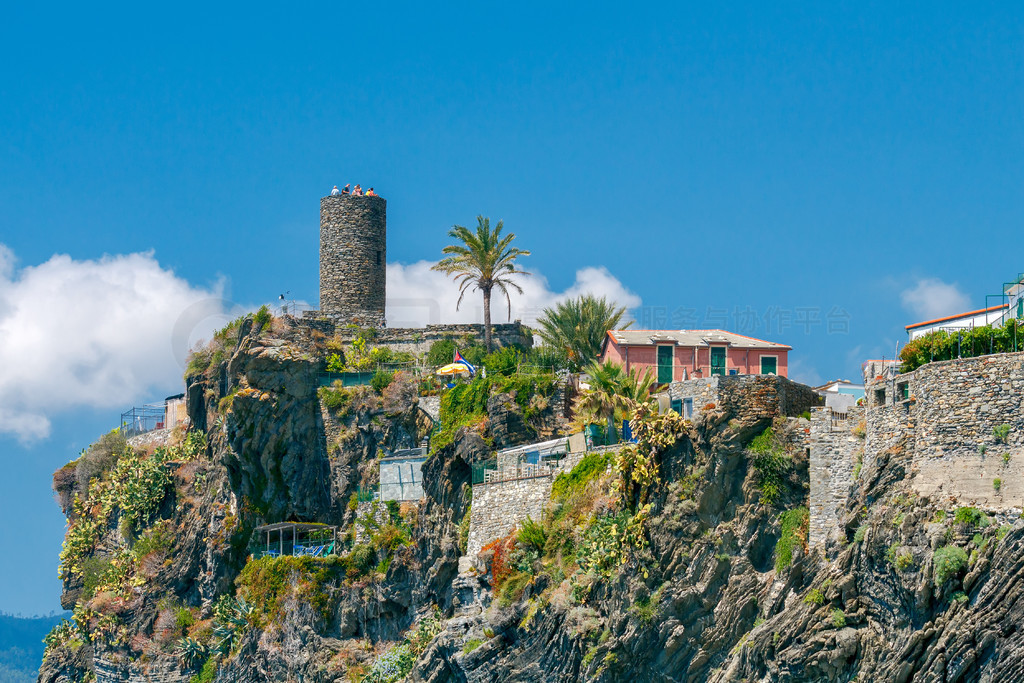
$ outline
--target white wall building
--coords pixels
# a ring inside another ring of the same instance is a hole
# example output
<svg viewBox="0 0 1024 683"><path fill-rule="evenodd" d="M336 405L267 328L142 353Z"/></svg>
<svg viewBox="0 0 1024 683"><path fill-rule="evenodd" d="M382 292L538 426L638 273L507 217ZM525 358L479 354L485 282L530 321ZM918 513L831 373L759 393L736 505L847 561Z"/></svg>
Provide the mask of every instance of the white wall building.
<svg viewBox="0 0 1024 683"><path fill-rule="evenodd" d="M905 328L909 335L909 339L913 340L932 331L943 329L951 331L966 329L1001 323L1009 307L1009 303L986 308L909 325Z"/></svg>

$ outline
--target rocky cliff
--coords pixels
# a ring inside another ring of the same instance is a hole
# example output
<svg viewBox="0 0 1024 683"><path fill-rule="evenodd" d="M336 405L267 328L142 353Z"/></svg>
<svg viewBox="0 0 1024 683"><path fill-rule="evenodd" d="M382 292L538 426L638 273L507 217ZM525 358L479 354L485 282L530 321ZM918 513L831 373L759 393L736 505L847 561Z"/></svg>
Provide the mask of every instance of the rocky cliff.
<svg viewBox="0 0 1024 683"><path fill-rule="evenodd" d="M866 459L840 515L843 539L808 553L808 420L744 409L742 398L708 408L693 422L640 409L634 424L637 443L614 454L593 454L556 481L543 519L522 521L519 531L465 558L472 466L492 456L494 447L557 433L564 423L540 396L552 387L487 384L474 400L481 413L455 415L455 404L443 402L438 426L420 409L417 383L399 376L385 386L346 389L318 387L327 340L310 328L257 317L237 321L192 361L187 382L191 430L138 450L109 434L54 476L70 524L61 566L65 605L76 617L51 633L39 681L434 681L1003 681L1024 679L1018 654L1023 532L1017 515L980 510L918 495L906 483L910 463L899 443ZM442 434L423 467L424 498L416 504L393 504L372 519L358 516L360 491L374 486L378 456L417 445L431 431ZM279 521L317 522L340 529L336 552L328 557L254 557L253 529Z"/></svg>

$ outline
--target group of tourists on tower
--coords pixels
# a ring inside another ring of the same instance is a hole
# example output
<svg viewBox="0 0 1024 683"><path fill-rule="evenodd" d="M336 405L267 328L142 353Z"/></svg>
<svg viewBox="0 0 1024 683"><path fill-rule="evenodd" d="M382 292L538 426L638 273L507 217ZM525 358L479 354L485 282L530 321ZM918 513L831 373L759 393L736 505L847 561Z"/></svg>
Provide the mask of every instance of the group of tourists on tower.
<svg viewBox="0 0 1024 683"><path fill-rule="evenodd" d="M363 196L363 191L360 184L356 184L354 188L350 189L350 184L346 184L343 189L339 190L335 184L331 192L331 196L348 195L359 196ZM365 196L377 196L372 186L365 192Z"/></svg>

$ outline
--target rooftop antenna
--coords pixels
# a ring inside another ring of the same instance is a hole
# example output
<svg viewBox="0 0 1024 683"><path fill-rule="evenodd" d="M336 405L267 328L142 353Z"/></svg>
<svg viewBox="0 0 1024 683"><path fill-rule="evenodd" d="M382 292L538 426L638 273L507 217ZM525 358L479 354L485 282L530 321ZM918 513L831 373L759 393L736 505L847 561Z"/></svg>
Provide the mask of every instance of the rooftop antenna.
<svg viewBox="0 0 1024 683"><path fill-rule="evenodd" d="M279 295L279 301L282 301L282 314L289 315L289 309L291 309L291 314L294 315L295 311L295 305L294 300L290 299L290 289Z"/></svg>

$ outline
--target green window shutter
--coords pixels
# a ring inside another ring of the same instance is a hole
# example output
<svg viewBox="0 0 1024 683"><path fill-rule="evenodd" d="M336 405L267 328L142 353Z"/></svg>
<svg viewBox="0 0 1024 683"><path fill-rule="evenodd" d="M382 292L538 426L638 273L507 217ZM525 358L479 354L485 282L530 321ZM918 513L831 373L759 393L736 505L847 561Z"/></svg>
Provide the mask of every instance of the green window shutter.
<svg viewBox="0 0 1024 683"><path fill-rule="evenodd" d="M665 345L657 346L657 380L659 384L665 384L673 381L673 367L674 347Z"/></svg>
<svg viewBox="0 0 1024 683"><path fill-rule="evenodd" d="M723 347L712 347L710 356L711 362L711 375L726 375L726 349Z"/></svg>
<svg viewBox="0 0 1024 683"><path fill-rule="evenodd" d="M774 357L761 357L760 362L761 365L760 374L777 374L777 359Z"/></svg>

